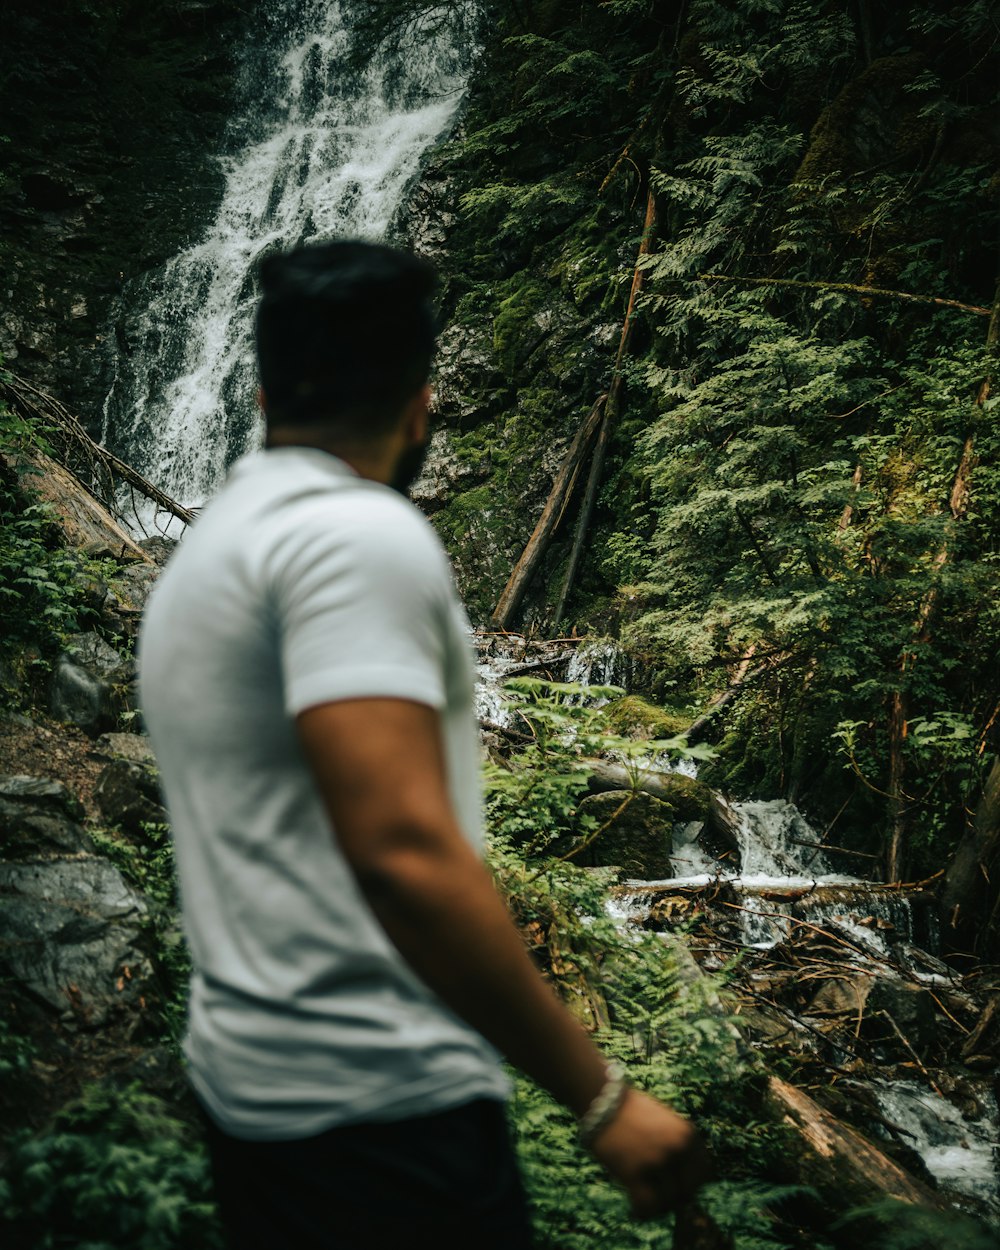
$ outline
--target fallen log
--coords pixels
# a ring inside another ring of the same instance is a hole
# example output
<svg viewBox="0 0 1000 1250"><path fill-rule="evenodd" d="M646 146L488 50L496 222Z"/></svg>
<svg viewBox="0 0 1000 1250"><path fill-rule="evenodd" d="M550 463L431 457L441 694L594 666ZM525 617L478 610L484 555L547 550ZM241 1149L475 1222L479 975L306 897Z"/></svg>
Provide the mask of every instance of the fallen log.
<svg viewBox="0 0 1000 1250"><path fill-rule="evenodd" d="M68 544L95 557L109 556L120 561L153 562L97 498L67 469L41 451L34 450L29 453L8 457L7 461L17 474L22 486L37 495L54 512Z"/></svg>
<svg viewBox="0 0 1000 1250"><path fill-rule="evenodd" d="M181 505L126 463L91 438L80 421L62 403L25 380L5 372L0 378L0 398L6 399L14 409L54 431L62 447L58 450L65 469L72 474L82 489L87 491L119 520L125 520L115 503L114 490L116 481L123 481L133 490L185 524L189 524L194 518L194 512ZM101 483L101 494L86 484L84 476L89 475L96 482ZM83 477L69 466L72 460L82 465Z"/></svg>
<svg viewBox="0 0 1000 1250"><path fill-rule="evenodd" d="M506 630L516 615L530 582L560 523L573 493L580 470L599 426L606 395L600 395L569 446L552 486L542 513L522 553L512 571L491 618L491 623L496 629Z"/></svg>
<svg viewBox="0 0 1000 1250"><path fill-rule="evenodd" d="M839 1120L803 1091L776 1077L770 1077L765 1099L772 1112L798 1135L803 1147L801 1151L786 1151L785 1157L796 1172L797 1182L813 1187L837 1209L866 1205L879 1199L890 1198L914 1205L945 1210L946 1205L939 1195L922 1183L871 1143L858 1131Z"/></svg>
<svg viewBox="0 0 1000 1250"><path fill-rule="evenodd" d="M725 800L704 784L681 774L629 768L624 765L603 759L588 760L591 771L587 783L592 792L639 790L673 806L679 821L704 821L707 830L714 834L729 850L739 853L738 818Z"/></svg>

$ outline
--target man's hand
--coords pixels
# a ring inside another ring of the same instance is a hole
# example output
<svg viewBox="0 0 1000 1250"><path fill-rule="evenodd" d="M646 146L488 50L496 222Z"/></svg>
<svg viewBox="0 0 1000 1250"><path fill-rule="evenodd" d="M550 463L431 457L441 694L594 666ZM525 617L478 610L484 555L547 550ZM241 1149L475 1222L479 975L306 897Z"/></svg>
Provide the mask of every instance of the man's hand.
<svg viewBox="0 0 1000 1250"><path fill-rule="evenodd" d="M591 1145L592 1154L625 1189L630 1199L633 1215L641 1219L649 1219L676 1209L693 1199L698 1188L711 1176L710 1161L702 1140L691 1123L665 1105L637 1090L629 1089L616 1116L597 1136Z"/></svg>

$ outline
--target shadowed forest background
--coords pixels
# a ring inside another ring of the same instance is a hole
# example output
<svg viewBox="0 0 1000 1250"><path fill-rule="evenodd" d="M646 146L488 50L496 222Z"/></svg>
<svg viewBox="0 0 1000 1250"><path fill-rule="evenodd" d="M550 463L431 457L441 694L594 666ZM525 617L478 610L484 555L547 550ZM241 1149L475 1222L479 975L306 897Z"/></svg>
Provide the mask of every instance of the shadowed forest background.
<svg viewBox="0 0 1000 1250"><path fill-rule="evenodd" d="M962 1194L936 1176L913 1131L893 1124L883 1085L912 1083L994 1140L1000 1031L1000 379L1000 7L991 1L549 0L345 0L339 9L353 40L336 73L352 85L377 58L395 108L408 107L409 71L436 38L468 81L453 127L425 154L387 233L439 266L441 329L431 459L414 495L450 550L488 675L507 678L484 716L492 866L539 964L634 1078L702 1121L719 1161L705 1219L642 1228L574 1142L571 1120L522 1079L511 1110L544 1247L993 1247L1000 1191ZM0 572L2 721L0 725L0 1054L4 1244L20 1247L210 1247L219 1244L198 1133L177 1059L187 961L175 916L168 835L135 699L131 650L143 601L172 540L136 529L136 494L180 521L197 501L172 497L113 417L136 358L160 359L140 320L151 276L208 229L248 123L231 120L271 73L285 25L309 22L309 1L62 0L45 11L16 0L5 11L0 94ZM725 878L728 865L749 874L748 811L832 859L825 883L772 885L752 902ZM676 850L683 835L713 858L709 884L677 884ZM769 908L790 924L764 941L737 915ZM636 881L667 881L636 924Z"/></svg>

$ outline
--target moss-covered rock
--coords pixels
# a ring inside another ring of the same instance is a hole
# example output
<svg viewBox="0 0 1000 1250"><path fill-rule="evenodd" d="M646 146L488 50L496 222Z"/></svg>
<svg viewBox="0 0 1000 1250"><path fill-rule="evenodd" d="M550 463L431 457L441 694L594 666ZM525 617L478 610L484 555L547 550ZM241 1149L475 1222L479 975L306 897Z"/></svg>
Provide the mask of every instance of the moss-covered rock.
<svg viewBox="0 0 1000 1250"><path fill-rule="evenodd" d="M673 875L670 860L673 824L676 818L672 806L642 792L613 791L586 797L578 807L578 816L593 818L601 832L573 858L583 866L598 867L615 866L631 877L643 879L662 879Z"/></svg>
<svg viewBox="0 0 1000 1250"><path fill-rule="evenodd" d="M668 738L684 733L691 723L690 715L671 711L656 705L637 695L628 695L611 703L604 712L610 728L616 733L630 735L640 738Z"/></svg>

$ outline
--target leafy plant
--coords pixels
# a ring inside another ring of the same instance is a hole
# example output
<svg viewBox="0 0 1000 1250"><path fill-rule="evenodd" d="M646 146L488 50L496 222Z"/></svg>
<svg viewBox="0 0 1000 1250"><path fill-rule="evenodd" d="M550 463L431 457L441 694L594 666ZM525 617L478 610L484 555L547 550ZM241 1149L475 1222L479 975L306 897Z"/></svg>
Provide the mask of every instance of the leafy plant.
<svg viewBox="0 0 1000 1250"><path fill-rule="evenodd" d="M712 978L692 979L681 972L683 953L662 938L623 930L608 911L607 877L543 853L551 838L569 829L588 832L575 810L590 770L587 755L614 751L635 773L667 753L676 758L706 753L689 748L681 736L640 741L612 732L607 725L607 701L621 694L619 689L519 678L507 683L508 698L529 738L504 767L493 765L487 774L491 866L540 967L609 1055L621 1060L636 1085L696 1116L724 1162L729 1184L717 1194L721 1222L735 1232L773 1228L752 1173L770 1158L780 1134L750 1111L755 1066L744 1053L733 1027L720 1009L718 984ZM613 1250L663 1244L664 1224L642 1227L630 1219L624 1198L577 1145L571 1116L526 1077L515 1074L511 1115L541 1246L570 1250L592 1246L596 1238ZM760 1241L738 1241L742 1247L781 1245L763 1234Z"/></svg>
<svg viewBox="0 0 1000 1250"><path fill-rule="evenodd" d="M149 905L146 923L151 934L160 984L163 1032L172 1045L179 1046L185 1026L191 959L178 922L177 884L173 847L169 826L160 823L144 822L140 838L96 829L90 832L96 848L117 867L144 895Z"/></svg>
<svg viewBox="0 0 1000 1250"><path fill-rule="evenodd" d="M531 677L510 678L504 688L509 710L527 732L528 742L503 766L488 763L485 770L486 802L493 830L498 836L527 844L526 855L539 854L572 829L585 838L597 828L595 818L576 809L587 788L594 756L607 755L623 764L633 790L637 789L644 771L664 767L666 761L713 759L715 752L704 744L689 745L682 733L665 738L634 737L611 730L604 704L625 694L620 687L549 681Z"/></svg>
<svg viewBox="0 0 1000 1250"><path fill-rule="evenodd" d="M59 646L65 635L79 628L86 615L86 582L95 571L94 564L66 547L49 508L32 496L29 473L19 479L11 464L33 448L45 448L44 432L35 424L13 413L0 400L0 607L5 625L0 639L0 659L12 660L27 651L38 663Z"/></svg>
<svg viewBox="0 0 1000 1250"><path fill-rule="evenodd" d="M0 1183L0 1218L4 1223L6 1244L32 1250L51 1250L71 1244L81 1250L180 1250L181 1246L211 1250L224 1245L215 1215L206 1152L189 1126L175 1117L161 1100L132 1085L122 1091L100 1084L89 1086L79 1099L59 1111L49 1130L35 1137L23 1133L13 1141Z"/></svg>

